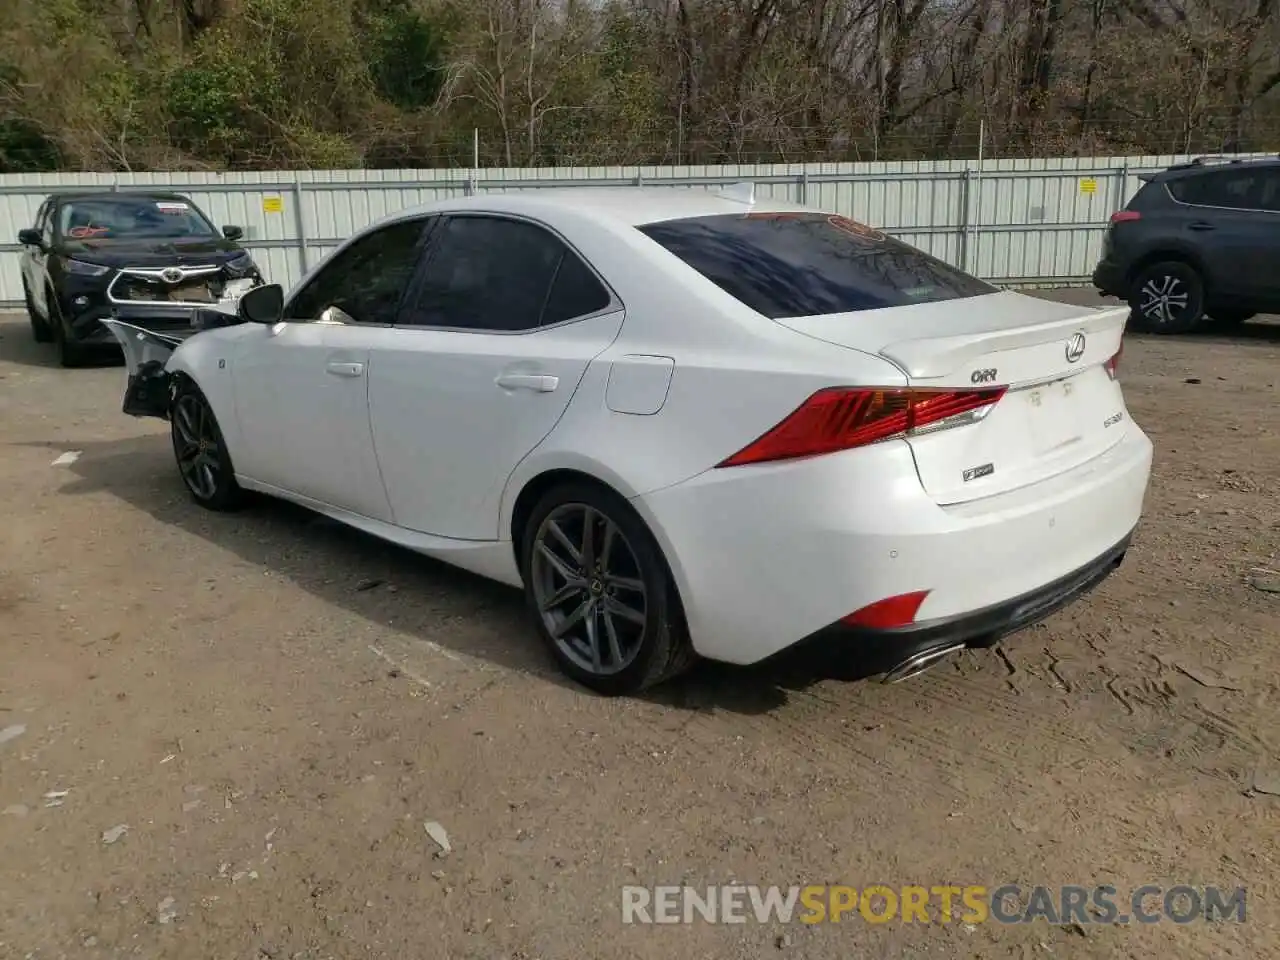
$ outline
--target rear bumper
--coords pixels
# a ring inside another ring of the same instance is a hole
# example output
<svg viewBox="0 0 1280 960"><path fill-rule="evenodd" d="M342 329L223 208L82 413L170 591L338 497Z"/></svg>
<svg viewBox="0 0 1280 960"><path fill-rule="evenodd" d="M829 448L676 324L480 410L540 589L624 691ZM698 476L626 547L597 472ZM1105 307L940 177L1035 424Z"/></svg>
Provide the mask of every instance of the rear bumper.
<svg viewBox="0 0 1280 960"><path fill-rule="evenodd" d="M1056 477L1009 492L954 506L940 506L922 491L908 445L894 442L788 464L711 470L691 480L634 500L664 549L681 594L694 647L702 656L737 663L754 663L824 631L854 611L888 597L928 590L918 613L918 634L902 633L904 645L957 637L966 640L1016 629L1081 595L1096 583L1084 574L1105 567L1123 548L1140 518L1150 472L1153 445L1131 420L1124 437L1106 452Z"/></svg>
<svg viewBox="0 0 1280 960"><path fill-rule="evenodd" d="M1120 566L1132 541L1132 532L1123 540L1081 567L1056 580L1013 598L971 612L890 629L861 628L838 624L823 630L805 639L804 643L833 641L845 644L892 643L897 657L904 660L924 652L946 647L963 646L976 647L989 646L1003 637L1037 623L1093 590Z"/></svg>

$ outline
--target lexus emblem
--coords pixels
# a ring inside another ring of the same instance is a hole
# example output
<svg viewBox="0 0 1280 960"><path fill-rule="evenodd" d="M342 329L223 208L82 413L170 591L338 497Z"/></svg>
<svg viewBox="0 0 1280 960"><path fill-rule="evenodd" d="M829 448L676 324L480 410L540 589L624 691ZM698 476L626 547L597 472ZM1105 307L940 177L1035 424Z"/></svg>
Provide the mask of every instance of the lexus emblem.
<svg viewBox="0 0 1280 960"><path fill-rule="evenodd" d="M1086 338L1082 332L1076 332L1067 343L1065 350L1065 356L1068 363L1076 363L1083 355L1086 348Z"/></svg>
<svg viewBox="0 0 1280 960"><path fill-rule="evenodd" d="M181 281L184 277L184 273L180 268L170 267L163 270L161 274L163 280L171 284L175 284Z"/></svg>

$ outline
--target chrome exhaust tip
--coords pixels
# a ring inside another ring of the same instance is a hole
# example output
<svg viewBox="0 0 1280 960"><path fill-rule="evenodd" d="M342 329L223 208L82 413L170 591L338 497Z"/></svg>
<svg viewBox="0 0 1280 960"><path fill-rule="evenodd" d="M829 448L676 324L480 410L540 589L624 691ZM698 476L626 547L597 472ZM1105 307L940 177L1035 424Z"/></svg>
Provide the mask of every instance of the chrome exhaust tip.
<svg viewBox="0 0 1280 960"><path fill-rule="evenodd" d="M966 645L962 643L955 643L922 651L913 655L894 667L883 676L882 682L888 684L897 683L918 676L942 661L964 650Z"/></svg>

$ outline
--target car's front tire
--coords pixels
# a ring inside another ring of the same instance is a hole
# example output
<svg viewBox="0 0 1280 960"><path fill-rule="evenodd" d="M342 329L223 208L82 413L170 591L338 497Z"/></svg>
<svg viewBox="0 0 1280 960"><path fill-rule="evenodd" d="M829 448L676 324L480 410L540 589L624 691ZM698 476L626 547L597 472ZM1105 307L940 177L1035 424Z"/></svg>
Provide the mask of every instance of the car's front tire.
<svg viewBox="0 0 1280 960"><path fill-rule="evenodd" d="M688 668L694 657L675 583L656 540L633 509L622 498L602 487L584 482L569 482L552 488L538 501L528 518L521 541L521 566L527 601L539 632L563 672L581 684L606 695L633 694L670 678Z"/></svg>
<svg viewBox="0 0 1280 960"><path fill-rule="evenodd" d="M1135 330L1163 334L1180 334L1192 331L1200 324L1204 313L1204 282L1197 270L1190 264L1180 261L1163 261L1146 266L1137 273L1130 287L1129 301L1132 311L1132 323Z"/></svg>
<svg viewBox="0 0 1280 960"><path fill-rule="evenodd" d="M77 368L83 366L88 358L85 346L68 339L66 330L59 317L54 314L57 309L54 291L50 288L46 291L47 320L53 339L57 346L59 361L63 368Z"/></svg>
<svg viewBox="0 0 1280 960"><path fill-rule="evenodd" d="M214 412L206 397L191 380L182 377L175 385L170 408L171 437L179 472L188 491L197 504L213 511L225 511L233 509L241 503L244 494L236 481L232 462Z"/></svg>
<svg viewBox="0 0 1280 960"><path fill-rule="evenodd" d="M34 340L38 343L50 343L53 339L53 333L46 318L40 315L36 308L27 285L24 279L23 286L23 291L26 310L28 314Z"/></svg>

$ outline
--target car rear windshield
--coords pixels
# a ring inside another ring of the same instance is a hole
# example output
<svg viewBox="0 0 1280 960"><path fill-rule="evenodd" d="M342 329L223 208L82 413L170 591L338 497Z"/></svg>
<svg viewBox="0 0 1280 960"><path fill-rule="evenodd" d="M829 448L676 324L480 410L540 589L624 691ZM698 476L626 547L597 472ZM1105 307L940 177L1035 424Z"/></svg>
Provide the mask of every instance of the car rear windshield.
<svg viewBox="0 0 1280 960"><path fill-rule="evenodd" d="M772 319L842 313L972 297L996 292L996 288L915 248L847 218L817 213L765 213L741 215L721 215L665 221L642 225L638 229L747 306Z"/></svg>
<svg viewBox="0 0 1280 960"><path fill-rule="evenodd" d="M58 220L61 235L71 239L206 238L216 236L216 230L196 207L188 201L174 198L109 196L67 200L60 207Z"/></svg>

